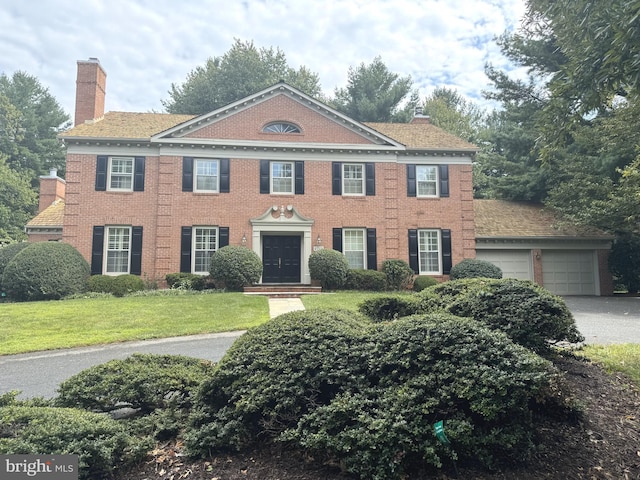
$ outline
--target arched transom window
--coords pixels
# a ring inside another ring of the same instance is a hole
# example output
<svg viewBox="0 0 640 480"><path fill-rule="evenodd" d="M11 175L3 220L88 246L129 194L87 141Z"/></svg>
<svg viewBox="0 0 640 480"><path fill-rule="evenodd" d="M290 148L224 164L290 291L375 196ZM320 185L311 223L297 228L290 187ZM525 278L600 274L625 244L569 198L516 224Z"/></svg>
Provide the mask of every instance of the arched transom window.
<svg viewBox="0 0 640 480"><path fill-rule="evenodd" d="M296 125L292 123L286 122L273 122L268 124L263 128L263 132L268 133L301 133L300 128Z"/></svg>

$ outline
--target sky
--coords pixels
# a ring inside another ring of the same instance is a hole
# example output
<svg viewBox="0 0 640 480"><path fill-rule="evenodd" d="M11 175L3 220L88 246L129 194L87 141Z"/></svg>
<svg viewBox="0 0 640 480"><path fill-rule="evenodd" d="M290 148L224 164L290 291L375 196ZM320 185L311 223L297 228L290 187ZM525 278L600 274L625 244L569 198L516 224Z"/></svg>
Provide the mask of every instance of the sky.
<svg viewBox="0 0 640 480"><path fill-rule="evenodd" d="M331 97L336 87L346 87L349 68L370 63L379 55L390 71L403 76L410 76L423 99L437 87L453 88L465 97L487 107L493 106L482 99L482 91L491 87L483 69L488 62L517 76L519 72L500 52L494 38L508 30L517 29L525 9L525 0L85 0L3 0L0 6L0 72L9 76L19 70L35 76L71 117L74 111L77 61L97 57L107 74L105 111L161 112L172 83L181 84L196 67L204 65L208 58L221 56L230 49L235 39L254 42L256 47L279 47L284 53L290 66L296 69L303 65L319 75L323 92Z"/></svg>

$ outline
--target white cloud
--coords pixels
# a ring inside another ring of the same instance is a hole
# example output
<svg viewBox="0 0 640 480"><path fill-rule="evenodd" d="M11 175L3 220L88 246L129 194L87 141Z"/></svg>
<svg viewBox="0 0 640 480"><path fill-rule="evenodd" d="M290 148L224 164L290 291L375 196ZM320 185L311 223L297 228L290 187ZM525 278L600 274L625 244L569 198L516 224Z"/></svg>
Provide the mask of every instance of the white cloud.
<svg viewBox="0 0 640 480"><path fill-rule="evenodd" d="M37 1L5 0L0 15L0 72L10 75L18 69L34 75L48 88L68 113L74 109L76 61L98 56L107 73L107 110L143 111L162 110L161 99L167 99L171 83L182 83L191 70L204 63L208 57L223 55L231 46L234 39L253 40L258 47L280 47L293 67L305 66L319 74L324 91L329 94L346 84L348 67L370 62L379 54L390 70L403 76L410 75L423 96L439 85L454 88L469 98L479 100L488 83L483 70L487 61L503 68L511 68L492 38L517 26L524 11L524 0L248 0L231 2L218 0L93 0L79 3L74 0Z"/></svg>

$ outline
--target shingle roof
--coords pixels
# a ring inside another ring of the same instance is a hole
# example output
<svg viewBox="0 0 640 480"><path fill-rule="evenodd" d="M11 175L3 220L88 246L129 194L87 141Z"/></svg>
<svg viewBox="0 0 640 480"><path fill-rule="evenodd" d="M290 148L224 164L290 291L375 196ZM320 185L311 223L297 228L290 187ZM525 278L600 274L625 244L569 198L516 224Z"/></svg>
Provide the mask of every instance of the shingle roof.
<svg viewBox="0 0 640 480"><path fill-rule="evenodd" d="M50 205L32 219L25 225L28 227L63 227L63 222L64 210L65 204L63 200L56 200Z"/></svg>
<svg viewBox="0 0 640 480"><path fill-rule="evenodd" d="M396 140L409 148L420 149L449 150L457 150L478 151L476 146L431 124L391 123L373 123L367 122L366 125L383 134Z"/></svg>
<svg viewBox="0 0 640 480"><path fill-rule="evenodd" d="M540 204L515 202L500 200L476 200L474 202L474 213L476 233L476 238L596 238L605 239L611 237L598 230L562 223L548 210Z"/></svg>

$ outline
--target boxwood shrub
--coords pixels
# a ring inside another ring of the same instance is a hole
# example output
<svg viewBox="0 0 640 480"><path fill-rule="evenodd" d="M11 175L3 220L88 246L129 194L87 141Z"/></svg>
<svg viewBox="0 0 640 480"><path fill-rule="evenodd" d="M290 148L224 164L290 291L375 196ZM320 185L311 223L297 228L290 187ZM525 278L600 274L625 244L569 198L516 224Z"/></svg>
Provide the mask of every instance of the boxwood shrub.
<svg viewBox="0 0 640 480"><path fill-rule="evenodd" d="M450 279L453 280L465 278L493 278L498 279L502 278L502 270L497 266L490 262L477 259L465 259L452 267L450 273Z"/></svg>
<svg viewBox="0 0 640 480"><path fill-rule="evenodd" d="M236 291L241 291L245 286L249 286L258 282L262 274L262 261L256 253L245 247L228 245L217 250L211 257L210 272L213 279L229 290Z"/></svg>
<svg viewBox="0 0 640 480"><path fill-rule="evenodd" d="M6 289L2 286L2 281L3 273L5 269L7 264L12 260L15 255L25 248L31 244L23 241L19 243L14 243L4 246L0 247L0 292L2 292Z"/></svg>
<svg viewBox="0 0 640 480"><path fill-rule="evenodd" d="M533 452L535 432L532 409L539 401L545 401L546 412L558 410L559 401L547 393L563 391L549 387L561 377L550 363L527 349L515 344L503 333L490 330L478 323L443 313L408 317L395 322L372 324L351 313L320 310L309 310L283 315L250 331L238 340L201 387L192 419L192 430L185 439L190 453L203 456L216 449L239 449L263 442L285 442L288 448L296 448L343 467L357 478L388 480L414 477L426 468L438 468L455 453L460 461L495 467L525 459ZM440 444L433 431L433 424L440 420L445 422L446 433L452 444L451 450Z"/></svg>
<svg viewBox="0 0 640 480"><path fill-rule="evenodd" d="M375 321L384 321L395 320L399 318L415 314L418 310L418 299L412 295L388 295L390 296L378 297L365 300L358 307L359 311L366 316Z"/></svg>
<svg viewBox="0 0 640 480"><path fill-rule="evenodd" d="M113 285L113 280L115 277L107 275L91 275L87 280L87 292L106 293L112 293Z"/></svg>
<svg viewBox="0 0 640 480"><path fill-rule="evenodd" d="M136 461L141 460L153 444L149 441L138 439L128 434L124 426L106 416L81 410L64 408L15 406L0 407L0 454L77 454L79 458L79 478L90 480L106 478L112 478L117 471Z"/></svg>
<svg viewBox="0 0 640 480"><path fill-rule="evenodd" d="M323 289L335 290L343 287L347 279L347 273L349 269L349 264L344 255L340 252L330 249L322 249L312 253L309 257L308 263L311 279L319 281Z"/></svg>
<svg viewBox="0 0 640 480"><path fill-rule="evenodd" d="M393 259L389 259L382 262L382 272L386 275L387 283L387 288L390 290L405 290L409 288L413 281L414 273L408 263L402 260Z"/></svg>
<svg viewBox="0 0 640 480"><path fill-rule="evenodd" d="M386 275L382 272L373 270L359 269L348 269L347 274L346 281L343 287L348 290L375 291L384 291L386 288Z"/></svg>
<svg viewBox="0 0 640 480"><path fill-rule="evenodd" d="M424 275L420 275L415 277L413 281L412 290L416 292L420 292L426 288L436 285L440 282L431 276Z"/></svg>
<svg viewBox="0 0 640 480"><path fill-rule="evenodd" d="M79 252L69 244L54 242L41 242L31 244L23 249L14 256L4 269L2 282L7 288L7 292L12 299L29 301L38 300L53 300L84 291L90 271L89 265Z"/></svg>
<svg viewBox="0 0 640 480"><path fill-rule="evenodd" d="M208 288L211 280L209 276L200 275L182 272L177 273L170 273L165 276L168 288L179 288L187 290L195 290L199 291Z"/></svg>

